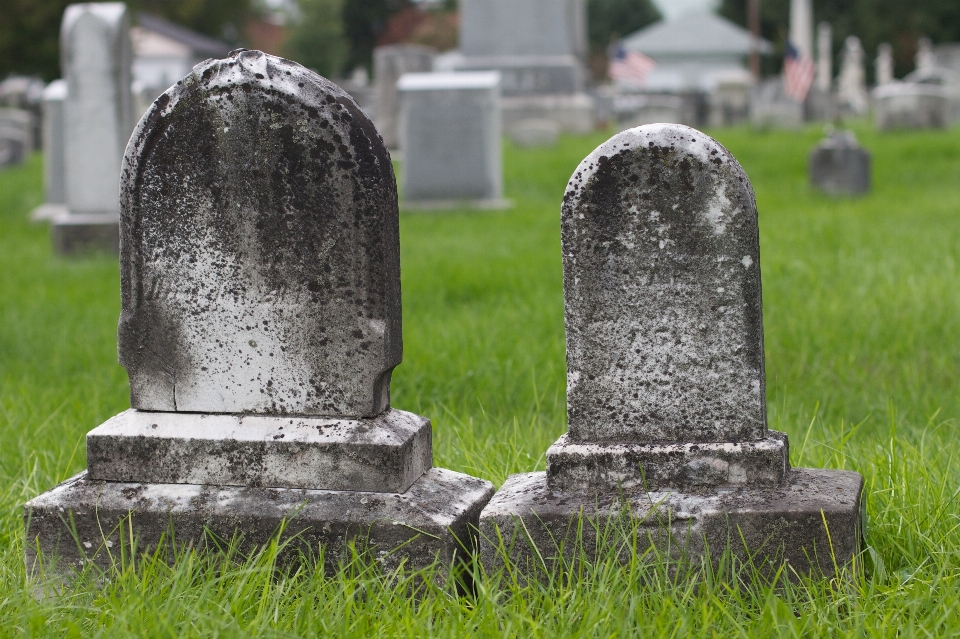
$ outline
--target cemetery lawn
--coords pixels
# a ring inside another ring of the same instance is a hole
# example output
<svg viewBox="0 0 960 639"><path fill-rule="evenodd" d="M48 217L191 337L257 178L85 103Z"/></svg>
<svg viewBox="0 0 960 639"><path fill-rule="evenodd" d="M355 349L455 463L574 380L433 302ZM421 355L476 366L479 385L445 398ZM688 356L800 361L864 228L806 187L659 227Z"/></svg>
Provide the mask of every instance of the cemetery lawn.
<svg viewBox="0 0 960 639"><path fill-rule="evenodd" d="M78 584L58 597L35 601L24 569L23 503L85 467L84 433L129 405L125 372L115 363L119 284L116 259L105 255L69 260L52 256L47 228L27 222L29 210L41 202L41 158L0 175L0 635L90 637L492 636L573 637L943 636L960 634L960 214L960 131L877 134L865 124L856 131L874 158L874 193L861 199L834 199L814 193L806 182L806 157L821 131L757 133L743 128L712 132L742 162L756 190L760 216L769 426L790 434L792 464L857 470L866 477L866 548L858 572L844 580L770 588L747 575L744 584L721 578L683 579L634 564L622 570L606 560L571 583L521 587L505 576L482 576L475 596L458 598L450 590L426 585L415 599L406 595L413 583L401 575L380 576L357 560L332 580L307 570L281 577L272 567L273 547L249 559L184 554L172 567L150 558L135 568L124 561L99 589ZM501 483L511 473L544 469L544 450L565 430L563 317L558 206L567 180L578 162L607 136L567 137L554 150L505 149L506 190L516 207L506 213L401 214L405 360L394 374L393 405L433 419L436 464Z"/></svg>

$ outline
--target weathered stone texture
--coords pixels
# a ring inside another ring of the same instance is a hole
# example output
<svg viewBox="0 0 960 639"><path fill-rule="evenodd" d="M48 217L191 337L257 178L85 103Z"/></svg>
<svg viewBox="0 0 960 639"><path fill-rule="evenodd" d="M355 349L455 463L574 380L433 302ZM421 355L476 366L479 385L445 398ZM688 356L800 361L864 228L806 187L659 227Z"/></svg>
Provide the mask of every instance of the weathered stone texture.
<svg viewBox="0 0 960 639"><path fill-rule="evenodd" d="M146 410L372 417L388 407L390 371L402 360L397 195L391 160L374 126L350 97L335 85L295 63L252 50L204 64L161 96L140 122L128 146L122 172L122 313L119 329L119 356L130 377L132 407Z"/></svg>
<svg viewBox="0 0 960 639"><path fill-rule="evenodd" d="M861 547L861 494L864 481L858 472L794 468L782 486L740 488L724 491L676 492L572 492L551 490L544 472L510 476L482 513L480 531L482 560L486 574L496 574L510 557L511 573L531 578L555 571L562 556L567 566L583 558L591 562L611 548L619 548L626 562L632 546L640 557L652 546L662 555L651 555L651 562L662 556L699 564L702 557L716 564L726 550L769 577L786 564L786 579L798 575L829 576L856 559Z"/></svg>
<svg viewBox="0 0 960 639"><path fill-rule="evenodd" d="M372 419L357 420L324 418L150 412L130 410L118 415L86 434L88 475L92 480L297 488L321 490L349 490L403 493L432 466L432 433L429 419L393 408Z"/></svg>
<svg viewBox="0 0 960 639"><path fill-rule="evenodd" d="M282 539L291 541L284 552L287 561L298 561L300 552L311 558L323 547L328 575L336 570L339 561L349 558L351 540L370 549L374 558L388 571L403 563L412 570L428 567L438 558L441 569L463 560L474 548L478 514L494 492L489 482L443 469L432 469L403 494L349 491L319 491L273 488L103 482L89 479L84 472L29 502L25 509L27 567L32 572L39 568L34 540L40 538L46 566L56 562L56 569L66 576L89 560L109 570L122 543L129 544L129 530L137 531L138 554L151 552L172 528L178 545L205 548L207 531L226 541L241 534L241 550L248 553L270 542L286 521Z"/></svg>
<svg viewBox="0 0 960 639"><path fill-rule="evenodd" d="M562 208L562 227L568 379L567 388L570 440L654 442L725 442L756 441L766 437L764 360L757 217L753 191L740 165L721 145L699 131L679 125L652 125L623 132L595 150L579 165L566 190Z"/></svg>

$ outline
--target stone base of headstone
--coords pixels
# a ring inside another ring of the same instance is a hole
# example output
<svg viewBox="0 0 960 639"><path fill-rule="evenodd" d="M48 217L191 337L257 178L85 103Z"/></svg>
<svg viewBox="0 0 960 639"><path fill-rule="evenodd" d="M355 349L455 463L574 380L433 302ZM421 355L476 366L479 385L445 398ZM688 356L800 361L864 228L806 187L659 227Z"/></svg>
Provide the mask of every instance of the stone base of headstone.
<svg viewBox="0 0 960 639"><path fill-rule="evenodd" d="M508 199L499 198L495 199L469 199L465 200L451 199L425 200L405 200L400 203L401 210L408 211L440 211L464 209L475 210L486 210L493 211L512 209L513 201Z"/></svg>
<svg viewBox="0 0 960 639"><path fill-rule="evenodd" d="M119 216L111 214L78 214L66 212L51 218L51 234L54 250L61 255L70 255L91 252L104 252L119 253Z"/></svg>
<svg viewBox="0 0 960 639"><path fill-rule="evenodd" d="M30 214L30 222L48 222L60 216L69 213L65 204L44 203L32 210Z"/></svg>
<svg viewBox="0 0 960 639"><path fill-rule="evenodd" d="M556 145L560 131L560 125L554 120L539 118L533 118L515 122L507 131L509 137L515 145L522 148L541 147L551 147Z"/></svg>
<svg viewBox="0 0 960 639"><path fill-rule="evenodd" d="M351 544L368 552L386 570L396 569L402 562L409 571L431 566L436 561L443 570L467 560L475 546L478 516L494 492L491 483L445 469L433 468L402 493L315 490L280 488L92 481L85 471L25 504L26 560L29 572L36 574L44 566L66 579L89 562L108 570L126 545L126 557L130 558L130 531L134 531L136 557L163 544L204 549L214 540L230 540L239 535L239 551L247 553L263 547L279 535L281 542L290 541L283 551L283 562L297 562L301 556L315 559L323 549L326 574L333 574L342 560L350 558ZM173 547L160 548L170 558Z"/></svg>
<svg viewBox="0 0 960 639"><path fill-rule="evenodd" d="M565 491L611 491L639 489L649 490L703 488L711 486L757 486L782 484L789 471L789 449L786 435L769 430L766 438L760 441L728 442L697 442L650 444L622 442L580 442L572 440L566 433L547 450L547 473L552 489Z"/></svg>
<svg viewBox="0 0 960 639"><path fill-rule="evenodd" d="M747 564L738 574L749 576L750 565L769 578L786 565L785 575L832 576L852 563L861 549L861 508L862 476L857 472L798 468L789 471L782 485L762 488L728 487L713 490L665 491L613 490L598 492L552 491L545 472L511 475L482 513L480 524L480 554L486 574L495 574L511 563L511 573L526 578L548 577L554 570L580 559L596 561L599 549L615 549L622 561L629 561L633 543L638 558L652 547L651 562L667 558L696 567L708 559L715 567L727 551Z"/></svg>
<svg viewBox="0 0 960 639"><path fill-rule="evenodd" d="M520 55L507 55L505 56L467 56L457 63L457 71L498 71L502 78L501 90L504 97L543 95L572 95L583 91L585 84L584 72L578 57L571 55L542 56Z"/></svg>
<svg viewBox="0 0 960 639"><path fill-rule="evenodd" d="M833 134L822 142L811 152L809 160L809 172L811 184L816 188L828 194L841 195L858 195L870 192L870 175L871 157L868 151L859 146L853 134L849 132L840 132Z"/></svg>
<svg viewBox="0 0 960 639"><path fill-rule="evenodd" d="M504 128L508 131L519 122L532 119L544 119L556 122L562 131L577 134L585 134L594 130L596 121L596 106L593 98L585 93L567 95L514 96L501 98L501 108Z"/></svg>

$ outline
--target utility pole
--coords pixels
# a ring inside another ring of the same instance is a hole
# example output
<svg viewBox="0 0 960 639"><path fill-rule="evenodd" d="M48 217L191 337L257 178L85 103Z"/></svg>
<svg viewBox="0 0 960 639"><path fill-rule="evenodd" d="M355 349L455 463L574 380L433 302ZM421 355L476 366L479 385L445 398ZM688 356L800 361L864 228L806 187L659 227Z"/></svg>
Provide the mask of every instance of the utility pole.
<svg viewBox="0 0 960 639"><path fill-rule="evenodd" d="M747 0L748 20L748 27L753 37L749 60L750 70L755 80L759 83L760 77L760 59L759 54L760 32L760 0Z"/></svg>

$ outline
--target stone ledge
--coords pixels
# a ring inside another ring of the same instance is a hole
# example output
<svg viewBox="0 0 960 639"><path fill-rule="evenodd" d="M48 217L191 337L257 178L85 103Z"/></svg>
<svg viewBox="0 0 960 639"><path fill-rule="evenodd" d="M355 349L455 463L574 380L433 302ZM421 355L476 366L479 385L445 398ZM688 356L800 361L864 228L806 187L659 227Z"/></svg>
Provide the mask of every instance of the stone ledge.
<svg viewBox="0 0 960 639"><path fill-rule="evenodd" d="M128 409L87 433L88 476L92 480L162 484L189 484L364 491L402 494L430 468L432 464L432 431L429 419L393 408L372 419L350 419L155 412Z"/></svg>
<svg viewBox="0 0 960 639"><path fill-rule="evenodd" d="M787 435L774 431L768 431L768 437L758 442L649 444L629 443L593 443L572 441L565 433L547 451L547 480L552 490L575 491L595 491L685 489L713 486L776 486L782 483L790 468Z"/></svg>
<svg viewBox="0 0 960 639"><path fill-rule="evenodd" d="M96 251L119 253L119 214L85 214L64 212L51 217L51 234L54 248L57 253L65 255Z"/></svg>
<svg viewBox="0 0 960 639"><path fill-rule="evenodd" d="M800 468L791 470L783 487L756 489L724 489L701 493L646 492L585 494L549 490L545 472L511 475L480 515L481 560L488 575L504 568L504 548L514 568L524 575L533 576L554 569L561 554L569 562L581 550L588 561L596 560L598 541L604 548L620 542L622 555L632 539L617 536L632 531L614 527L605 531L612 537L597 540L604 531L604 522L618 521L623 517L640 531L638 556L650 545L676 559L698 560L709 555L715 563L726 548L742 560L749 560L767 576L773 574L786 562L788 577L792 572L830 577L854 560L861 548L860 514L863 477L857 472ZM578 548L577 529L582 530Z"/></svg>
<svg viewBox="0 0 960 639"><path fill-rule="evenodd" d="M36 550L39 545L46 566L53 559L56 573L68 576L88 561L107 569L132 530L138 540L137 553L151 552L172 527L178 546L203 547L208 539L206 531L227 540L240 533L242 552L254 551L271 540L286 519L282 540L292 540L285 550L285 560L297 561L299 551L314 557L321 546L325 549L325 570L331 575L342 558L348 558L350 540L365 543L379 563L389 570L404 562L412 570L428 567L437 558L443 569L465 558L465 549L472 551L479 514L495 491L489 482L444 469L433 468L403 494L205 486L180 484L142 484L91 481L83 472L27 503L24 510L28 572L35 573L41 564Z"/></svg>

